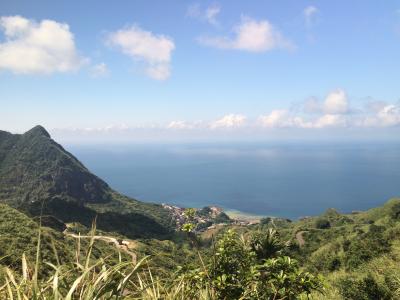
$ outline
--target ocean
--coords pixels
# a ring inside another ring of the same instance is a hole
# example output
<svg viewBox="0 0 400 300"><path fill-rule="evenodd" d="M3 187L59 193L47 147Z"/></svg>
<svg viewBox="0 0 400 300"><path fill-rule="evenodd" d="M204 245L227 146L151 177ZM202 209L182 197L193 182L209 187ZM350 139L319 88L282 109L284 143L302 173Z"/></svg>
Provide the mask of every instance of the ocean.
<svg viewBox="0 0 400 300"><path fill-rule="evenodd" d="M210 143L188 144L86 145L70 145L66 147L94 173L104 180L114 189L124 194L142 201L174 204L186 207L202 207L208 205L216 205L228 210L234 210L253 215L284 217L294 219L305 216L317 215L332 207L342 212L350 212L354 210L364 210L381 205L391 197L400 196L400 143L327 143L295 142L293 143Z"/></svg>

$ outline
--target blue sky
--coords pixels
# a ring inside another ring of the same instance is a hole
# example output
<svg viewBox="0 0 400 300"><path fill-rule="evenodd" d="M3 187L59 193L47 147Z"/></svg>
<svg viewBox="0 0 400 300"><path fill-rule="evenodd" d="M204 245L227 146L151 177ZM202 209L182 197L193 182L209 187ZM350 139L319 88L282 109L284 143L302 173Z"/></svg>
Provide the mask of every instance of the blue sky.
<svg viewBox="0 0 400 300"><path fill-rule="evenodd" d="M320 136L327 132L357 132L357 136L368 136L372 130L380 134L397 136L400 123L400 1L244 1L156 1L30 1L6 0L0 2L0 129L22 132L37 124L42 124L59 137L123 136L127 139L150 136L201 137L224 135L267 136L284 134Z"/></svg>

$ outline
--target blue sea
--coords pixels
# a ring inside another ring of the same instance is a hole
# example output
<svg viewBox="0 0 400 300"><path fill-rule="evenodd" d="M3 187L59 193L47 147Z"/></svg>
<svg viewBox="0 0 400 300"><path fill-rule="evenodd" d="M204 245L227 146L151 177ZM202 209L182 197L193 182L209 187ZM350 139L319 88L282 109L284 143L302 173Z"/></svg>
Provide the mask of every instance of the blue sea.
<svg viewBox="0 0 400 300"><path fill-rule="evenodd" d="M317 215L329 208L333 207L342 212L350 212L354 210L363 210L381 205L391 197L400 196L400 143L325 143L297 142L293 143L227 143L171 144L103 145L82 146L72 145L66 147L94 173L106 181L115 190L139 200L160 203L168 203L188 207L202 207L208 205L217 205L228 210L234 210L255 215L278 216L294 219L302 216Z"/></svg>

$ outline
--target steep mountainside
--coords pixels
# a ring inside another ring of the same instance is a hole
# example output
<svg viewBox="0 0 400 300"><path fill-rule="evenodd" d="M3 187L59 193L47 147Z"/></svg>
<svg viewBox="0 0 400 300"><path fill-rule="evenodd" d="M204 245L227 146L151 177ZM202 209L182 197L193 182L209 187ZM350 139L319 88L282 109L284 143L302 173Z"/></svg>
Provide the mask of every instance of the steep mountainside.
<svg viewBox="0 0 400 300"><path fill-rule="evenodd" d="M0 130L0 201L35 217L40 214L49 215L64 222L79 222L88 226L97 215L97 228L108 231L114 231L132 237L160 237L167 236L171 231L171 219L169 213L159 205L140 202L121 195L114 191L101 179L89 172L75 157L54 141L43 127L37 126L20 136Z"/></svg>

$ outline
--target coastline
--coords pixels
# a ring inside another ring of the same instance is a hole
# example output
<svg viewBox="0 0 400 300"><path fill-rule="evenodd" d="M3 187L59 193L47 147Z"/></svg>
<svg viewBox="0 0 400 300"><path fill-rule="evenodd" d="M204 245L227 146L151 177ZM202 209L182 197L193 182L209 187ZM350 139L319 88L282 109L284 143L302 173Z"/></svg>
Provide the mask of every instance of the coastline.
<svg viewBox="0 0 400 300"><path fill-rule="evenodd" d="M247 213L238 210L230 209L226 209L228 210L224 210L224 211L231 219L241 221L253 222L257 223L260 222L261 219L266 217L268 216L263 215L259 215Z"/></svg>

